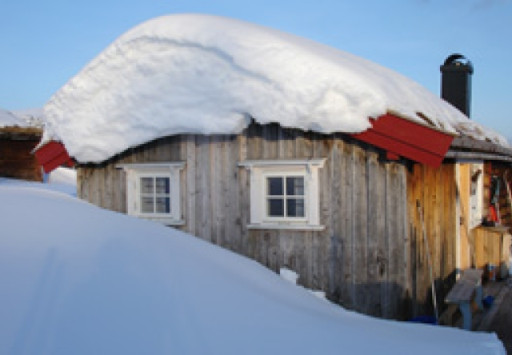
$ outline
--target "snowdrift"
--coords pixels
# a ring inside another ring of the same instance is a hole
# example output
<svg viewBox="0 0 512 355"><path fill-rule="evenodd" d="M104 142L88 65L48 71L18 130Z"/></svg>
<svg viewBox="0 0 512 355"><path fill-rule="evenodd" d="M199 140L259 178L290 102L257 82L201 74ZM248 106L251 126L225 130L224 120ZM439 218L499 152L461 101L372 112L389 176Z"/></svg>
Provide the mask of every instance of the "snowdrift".
<svg viewBox="0 0 512 355"><path fill-rule="evenodd" d="M342 352L349 354L506 354L495 334L475 333L449 328L374 319L348 311L316 297L305 290L284 280L255 262L180 232L150 222L103 210L59 192L44 190L33 184L26 186L0 180L0 214L3 218L0 243L0 353L8 354L338 354Z"/></svg>
<svg viewBox="0 0 512 355"><path fill-rule="evenodd" d="M369 117L376 118L388 112L455 134L461 133L507 145L505 139L473 122L449 104L408 78L374 63L330 47L275 30L228 18L204 15L170 15L151 20L136 27L120 37L58 91L44 107L47 122L44 141L52 139L62 141L70 154L80 162L101 162L127 149L167 135L183 133L218 134L239 133L253 119L262 124L276 122L284 126L325 133L340 132L352 133L361 132L370 127Z"/></svg>

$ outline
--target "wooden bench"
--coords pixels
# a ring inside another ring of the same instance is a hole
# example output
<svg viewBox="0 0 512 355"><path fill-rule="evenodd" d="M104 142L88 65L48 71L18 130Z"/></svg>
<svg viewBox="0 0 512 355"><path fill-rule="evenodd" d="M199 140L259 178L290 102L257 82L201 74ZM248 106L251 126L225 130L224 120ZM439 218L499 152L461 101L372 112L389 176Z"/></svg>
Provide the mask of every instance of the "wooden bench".
<svg viewBox="0 0 512 355"><path fill-rule="evenodd" d="M467 269L462 274L462 275L448 294L445 299L445 302L449 304L457 304L463 317L463 328L471 331L472 321L471 304L473 300L475 302L479 310L483 310L482 299L483 294L481 281L483 272L483 270L477 269Z"/></svg>

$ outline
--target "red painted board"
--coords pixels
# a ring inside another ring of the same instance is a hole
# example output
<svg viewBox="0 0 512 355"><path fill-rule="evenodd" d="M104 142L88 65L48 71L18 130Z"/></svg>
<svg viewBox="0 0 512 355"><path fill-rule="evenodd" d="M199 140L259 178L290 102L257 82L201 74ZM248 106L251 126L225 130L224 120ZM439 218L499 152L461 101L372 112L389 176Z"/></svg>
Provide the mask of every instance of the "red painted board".
<svg viewBox="0 0 512 355"><path fill-rule="evenodd" d="M356 136L355 138L368 143L392 153L394 155L402 156L411 160L425 164L434 167L438 167L441 163L444 157L444 156L435 154L422 149L420 149L411 144L398 141L391 137L379 133L373 130L369 130Z"/></svg>
<svg viewBox="0 0 512 355"><path fill-rule="evenodd" d="M453 136L406 119L401 118L390 114L387 114L380 117L372 122L373 129L381 133L403 142L411 142L418 148L433 152L444 156L453 139Z"/></svg>
<svg viewBox="0 0 512 355"><path fill-rule="evenodd" d="M351 135L357 139L366 142L389 152L433 167L438 167L441 163L453 140L453 136L425 126L388 114L380 117L376 120L372 122L372 127L366 131L359 134Z"/></svg>
<svg viewBox="0 0 512 355"><path fill-rule="evenodd" d="M73 166L74 164L63 144L59 142L51 141L46 144L35 151L35 155L39 163L47 174L56 168L62 165Z"/></svg>

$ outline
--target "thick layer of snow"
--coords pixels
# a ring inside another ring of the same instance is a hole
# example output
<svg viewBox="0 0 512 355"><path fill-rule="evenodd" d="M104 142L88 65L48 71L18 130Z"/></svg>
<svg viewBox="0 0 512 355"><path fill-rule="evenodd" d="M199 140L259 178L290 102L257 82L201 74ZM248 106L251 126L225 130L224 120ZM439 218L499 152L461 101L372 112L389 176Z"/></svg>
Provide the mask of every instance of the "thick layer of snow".
<svg viewBox="0 0 512 355"><path fill-rule="evenodd" d="M33 109L11 112L0 108L0 127L23 127L21 128L30 127L42 127L43 123L42 118L43 113L42 109Z"/></svg>
<svg viewBox="0 0 512 355"><path fill-rule="evenodd" d="M255 262L170 228L101 209L61 193L16 184L11 180L9 184L0 183L0 214L2 221L0 246L0 354L298 354L411 354L506 354L495 334L478 333L443 327L379 320L350 312L314 296L302 288L284 280Z"/></svg>
<svg viewBox="0 0 512 355"><path fill-rule="evenodd" d="M416 83L390 70L347 53L295 36L267 28L227 18L203 15L171 15L151 20L131 30L119 38L57 92L44 107L48 123L44 140L54 139L62 141L71 155L81 162L100 162L126 149L166 135L182 133L239 133L253 117L259 123L277 122L284 126L327 133L336 132L360 132L370 127L369 117L377 117L390 111L427 125L417 112L427 117L432 124L445 131L468 133L478 139L488 139L506 145L505 139L471 122L456 109Z"/></svg>

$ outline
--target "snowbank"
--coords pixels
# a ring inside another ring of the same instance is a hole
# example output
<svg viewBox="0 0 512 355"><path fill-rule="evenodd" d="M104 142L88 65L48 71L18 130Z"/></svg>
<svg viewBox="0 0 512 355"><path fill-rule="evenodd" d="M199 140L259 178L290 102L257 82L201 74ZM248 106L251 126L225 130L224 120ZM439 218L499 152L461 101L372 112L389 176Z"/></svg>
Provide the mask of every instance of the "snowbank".
<svg viewBox="0 0 512 355"><path fill-rule="evenodd" d="M43 189L58 192L75 197L77 196L77 175L76 170L70 168L60 167L52 171L50 174L46 174L44 178L45 182L42 186L40 182L26 181L9 178L4 178L0 177L0 187L5 187L12 186L37 189Z"/></svg>
<svg viewBox="0 0 512 355"><path fill-rule="evenodd" d="M453 133L469 133L477 139L488 139L507 146L506 139L470 121L456 109L416 83L390 70L347 53L295 36L267 28L227 18L203 15L171 15L150 20L127 32L106 49L56 93L44 108L48 123L44 140L62 140L70 154L80 162L100 162L126 149L166 135L182 133L224 134L240 132L252 118L261 123L277 122L286 127L293 127L326 133L339 132L356 133L370 128L369 117L377 117L390 111L413 120ZM421 116L428 117L428 123Z"/></svg>
<svg viewBox="0 0 512 355"><path fill-rule="evenodd" d="M449 328L374 319L351 312L317 298L302 288L289 283L257 263L178 231L150 222L103 210L61 193L13 184L0 184L0 215L2 219L0 244L0 354L327 354L349 353L354 354L506 354L495 334L477 333Z"/></svg>
<svg viewBox="0 0 512 355"><path fill-rule="evenodd" d="M76 188L77 178L77 173L75 169L62 167L58 167L51 172L48 177L48 183L53 184L57 184L68 185Z"/></svg>

